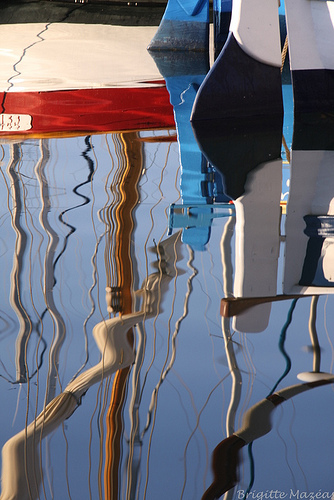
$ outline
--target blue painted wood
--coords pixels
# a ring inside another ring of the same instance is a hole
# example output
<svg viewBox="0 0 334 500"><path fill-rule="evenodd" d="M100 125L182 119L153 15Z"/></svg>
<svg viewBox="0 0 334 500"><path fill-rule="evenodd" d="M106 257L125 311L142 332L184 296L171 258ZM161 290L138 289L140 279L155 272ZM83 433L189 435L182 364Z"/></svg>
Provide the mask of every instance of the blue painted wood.
<svg viewBox="0 0 334 500"><path fill-rule="evenodd" d="M221 178L207 161L200 149L195 138L190 121L190 116L196 94L209 68L209 63L207 53L172 53L161 52L151 54L160 72L164 78L170 97L170 101L173 106L179 149L180 167L181 165L180 186L182 205L194 208L192 220L194 224L188 224L183 228L182 237L183 242L190 245L194 249L203 250L210 237L212 221L214 217L213 211L214 203L228 200L223 194ZM184 215L186 220L187 211Z"/></svg>
<svg viewBox="0 0 334 500"><path fill-rule="evenodd" d="M199 0L196 2L193 0L168 0L166 9L158 29L148 47L148 51L158 51L169 50L181 51L188 50L206 52L209 48L209 0Z"/></svg>
<svg viewBox="0 0 334 500"><path fill-rule="evenodd" d="M207 4L207 0L198 0L196 1L192 0L178 0L178 2L182 9L186 14L188 16L192 16L190 17L196 16L202 11L204 4Z"/></svg>

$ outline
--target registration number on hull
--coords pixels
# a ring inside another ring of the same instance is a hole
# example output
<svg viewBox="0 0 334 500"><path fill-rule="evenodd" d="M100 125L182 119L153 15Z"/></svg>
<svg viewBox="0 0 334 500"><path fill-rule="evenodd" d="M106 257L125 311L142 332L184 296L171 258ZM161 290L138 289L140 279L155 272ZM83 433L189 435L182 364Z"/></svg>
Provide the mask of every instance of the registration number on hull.
<svg viewBox="0 0 334 500"><path fill-rule="evenodd" d="M0 132L5 132L26 131L31 129L31 124L32 120L30 115L22 114L16 114L2 113L0 116Z"/></svg>

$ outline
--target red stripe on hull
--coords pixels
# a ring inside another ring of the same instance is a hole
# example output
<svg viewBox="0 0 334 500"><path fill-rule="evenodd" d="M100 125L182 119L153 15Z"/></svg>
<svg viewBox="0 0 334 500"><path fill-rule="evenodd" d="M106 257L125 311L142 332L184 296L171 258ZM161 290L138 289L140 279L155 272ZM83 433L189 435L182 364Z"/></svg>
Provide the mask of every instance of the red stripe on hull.
<svg viewBox="0 0 334 500"><path fill-rule="evenodd" d="M45 134L52 134L80 132L104 132L174 128L175 124L172 105L170 104L168 91L164 85L153 87L87 89L55 91L47 92L22 92L0 93L2 105L1 113L8 115L31 115L31 128L23 132L28 135ZM0 131L0 136L23 134L22 130L11 130Z"/></svg>

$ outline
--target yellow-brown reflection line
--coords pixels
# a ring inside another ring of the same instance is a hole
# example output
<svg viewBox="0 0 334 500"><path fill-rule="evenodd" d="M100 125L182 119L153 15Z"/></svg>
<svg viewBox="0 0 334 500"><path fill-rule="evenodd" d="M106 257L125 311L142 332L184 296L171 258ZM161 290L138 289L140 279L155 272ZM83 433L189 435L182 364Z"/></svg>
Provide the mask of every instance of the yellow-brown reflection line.
<svg viewBox="0 0 334 500"><path fill-rule="evenodd" d="M129 409L129 413L131 425L129 444L129 456L127 464L127 477L126 498L130 500L134 499L136 494L137 483L141 454L141 443L143 438L143 434L139 432L139 406L142 395L140 390L139 379L143 364L146 347L146 339L145 324L136 326L138 340L136 360L133 371L132 384L133 389ZM162 255L161 248L163 248L164 242L160 242L157 248L158 261L160 264L159 272L161 281L163 267L161 264L164 259L170 252L165 249ZM173 263L173 275L177 273L176 263L177 257L176 246L180 239L180 233L176 233L173 240L173 251L175 257ZM160 297L158 297L158 312L160 308Z"/></svg>
<svg viewBox="0 0 334 500"><path fill-rule="evenodd" d="M93 187L94 176L96 172L99 167L99 162L95 152L95 149L92 144L92 139L90 136L89 141L89 142L91 149L92 154L95 160L94 165L94 169L92 174L90 178L90 187L92 199L91 204L91 217L92 225L94 233L96 240L98 239L94 221L94 213L95 199L95 195Z"/></svg>
<svg viewBox="0 0 334 500"><path fill-rule="evenodd" d="M231 332L231 327L230 318L221 317L222 335L223 335L225 351L228 363L228 366L232 381L231 390L231 395L228 408L226 414L226 421L225 426L227 437L233 434L235 427L236 414L241 400L242 380L241 372L238 365L234 350L234 343ZM232 249L231 243L235 225L235 217L232 216L226 221L220 243L220 247L222 263L223 283L224 297L229 297L233 296L233 278ZM229 500L235 491L231 490L225 493L224 499ZM206 490L205 485L203 491Z"/></svg>
<svg viewBox="0 0 334 500"><path fill-rule="evenodd" d="M117 222L115 219L115 208L121 201L121 194L118 189L117 189L120 183L126 167L126 162L122 153L122 140L115 134L113 134L112 139L117 160L117 167L111 182L109 186L105 185L107 192L107 186L109 191L108 195L110 200L111 201L106 203L104 213L105 211L104 223L106 224L106 228L107 239L105 247L106 261L105 265L106 275L106 282L107 286L117 286L117 263L114 264L113 253L114 249L117 245L116 240L116 234ZM109 193L113 195L111 199ZM113 169L114 167L114 159L113 161Z"/></svg>
<svg viewBox="0 0 334 500"><path fill-rule="evenodd" d="M231 334L230 325L231 319L222 317L222 331L224 340L226 356L228 363L229 373L232 382L231 387L231 392L229 404L226 414L226 419L225 428L227 437L232 436L235 430L236 417L238 408L241 400L242 386L242 379L241 372L238 365L234 350L234 341ZM225 493L224 498L226 500L230 499L234 491L231 490ZM202 490L205 491L206 487Z"/></svg>
<svg viewBox="0 0 334 500"><path fill-rule="evenodd" d="M10 188L8 184L7 180L0 163L0 169L3 180L6 187L7 193L7 206L8 212L10 215L12 222L12 228L13 226L13 217L12 210L10 206L10 199L11 197L10 192ZM13 419L12 426L14 425L16 418L18 412L20 395L21 395L22 386L20 383L19 388L17 400L17 404ZM3 160L5 155L5 151L4 150L3 145L0 145L2 153L2 157L0 161L1 163ZM9 374L4 366L4 368L8 374L9 377Z"/></svg>
<svg viewBox="0 0 334 500"><path fill-rule="evenodd" d="M69 138L75 138L90 135L90 136L101 135L101 131L90 130L89 129L85 130L75 131L58 132L22 133L15 133L15 137L11 132L1 133L1 138L5 140L11 141L13 138L17 141L22 141L34 139L46 139ZM133 129L129 130L110 130L104 132L110 134L133 133L138 133L138 129ZM155 129L145 129L148 131L155 130L167 130L163 128L159 129L153 128ZM172 128L169 130L173 130Z"/></svg>
<svg viewBox="0 0 334 500"><path fill-rule="evenodd" d="M16 234L15 249L13 259L13 266L11 274L11 279L10 302L19 322L19 331L16 340L16 352L15 356L16 370L16 382L26 382L27 375L25 369L25 344L32 329L31 320L21 300L21 275L23 268L23 259L25 254L27 243L27 235L21 224L21 216L23 208L20 189L20 179L15 169L19 165L22 154L21 144L12 144L10 150L10 160L7 168L7 172L11 182L11 194L13 202L13 207L11 211L11 220L12 226Z"/></svg>
<svg viewBox="0 0 334 500"><path fill-rule="evenodd" d="M324 309L324 326L327 338L330 345L332 355L330 368L330 372L334 371L333 370L334 362L334 349L333 344L328 331L327 320L327 307L329 296L327 293L325 300ZM332 387L332 390L334 390L334 387Z"/></svg>
<svg viewBox="0 0 334 500"><path fill-rule="evenodd" d="M99 243L99 239L97 236L94 219L94 210L95 196L93 187L94 175L98 167L98 160L96 156L94 146L93 148L91 137L89 141L92 153L95 159L95 167L93 172L90 177L90 181L91 199L92 199L91 206L91 223L96 240L95 251L91 260L94 270L94 264L96 261L92 258L95 257L96 259L96 254L98 247ZM85 346L86 357L82 365L77 372L75 376L81 372L84 368L88 362L89 357L88 346L88 342L87 325L88 321L93 314L95 310L95 305L94 301L92 297L92 292L94 285L94 279L98 274L96 271L93 275L93 281L92 285L89 290L88 293L92 307L90 312L84 320L83 327Z"/></svg>
<svg viewBox="0 0 334 500"><path fill-rule="evenodd" d="M83 396L93 384L100 383L103 378L131 365L134 360L133 348L127 334L134 325L142 321L147 315L155 316L157 307L157 297L160 281L156 273L152 273L144 282L140 291L143 300L142 307L139 311L102 321L94 326L93 335L103 358L95 365L77 377L74 381L69 383L63 392L56 397L44 408L35 421L7 441L2 450L2 498L25 498L27 487L25 483L25 463L30 469L38 459L37 455L39 442L63 423L65 419L69 418L80 403ZM166 284L171 280L171 276L166 273L164 283ZM24 449L27 444L28 460L25 460ZM33 491L33 497L37 499L38 489ZM168 239L167 243L172 241L175 236ZM120 407L116 405L118 412ZM36 448L31 447L34 443Z"/></svg>
<svg viewBox="0 0 334 500"><path fill-rule="evenodd" d="M153 418L149 441L146 468L146 477L144 494L144 498L146 498L149 474L149 463L151 446L155 424L157 406L158 394L160 387L174 364L176 357L176 339L179 332L182 321L188 316L189 309L188 308L189 299L192 291L192 281L198 273L198 270L193 266L194 254L190 246L187 246L189 254L187 265L193 272L187 281L187 291L185 295L183 313L180 318L176 321L175 328L172 337L172 356L167 366L167 362L169 357L170 341L171 334L170 323L173 315L176 296L176 283L177 275L176 262L177 258L176 251L176 241L174 245L174 266L175 270L174 291L172 302L171 313L168 322L168 327L167 350L164 363L161 372L160 378L152 393L151 400L149 407L146 425L142 433L141 438L142 438L148 429L151 421L151 415L153 410L154 419Z"/></svg>
<svg viewBox="0 0 334 500"><path fill-rule="evenodd" d="M93 430L92 431L93 422L95 415L98 410L100 406L100 394L102 391L102 380L101 380L97 390L96 398L95 407L91 416L89 426L89 434L88 455L89 459L88 478L88 482L89 498L92 499L91 477L92 466L92 462L91 458L92 454L91 449L92 451Z"/></svg>
<svg viewBox="0 0 334 500"><path fill-rule="evenodd" d="M198 412L196 407L195 400L193 394L191 390L184 381L178 372L174 370L174 374L185 389L188 392L191 403L196 419L198 418ZM205 433L202 428L200 424L198 426L199 431L202 436L205 448L205 468L203 476L203 481L207 475L209 468L209 449L208 444ZM190 430L191 428L191 424L187 414L184 406L184 411L187 417L187 422ZM181 399L181 406L183 406L183 402Z"/></svg>
<svg viewBox="0 0 334 500"><path fill-rule="evenodd" d="M174 186L176 190L178 193L178 199L177 197L174 201L174 203L176 203L180 200L181 196L180 185L179 187L179 182L180 166L179 166L176 171L175 180Z"/></svg>
<svg viewBox="0 0 334 500"><path fill-rule="evenodd" d="M28 222L28 213L29 213L32 225L37 232L42 237L41 233L35 228L32 217L27 206L25 198L25 191L23 188L23 200L25 223L30 236L29 257L30 266L29 267L29 284L30 296L33 309L41 323L41 318L34 304L33 294L32 290L31 269L33 239L33 235ZM30 378L27 360L27 348L28 344L26 342L25 351L25 362L27 377L27 403L26 410L25 429L27 429L28 423L28 418L30 399ZM33 473L32 475L35 482L33 487L35 488L38 483L38 474L39 474L43 475L42 463L40 459L39 467L40 468L38 473L36 467L33 468ZM25 464L26 476L28 472L27 457L28 450L27 449L27 436L26 434L25 449ZM36 359L37 375L39 370L38 357L38 349L42 337L40 336L37 344L36 355ZM35 416L37 415L38 395L38 388L37 386L35 410ZM18 173L22 186L24 186L24 182L21 176L20 169L19 169ZM31 492L30 483L27 481L29 493ZM42 478L43 490L45 494L44 482ZM38 376L37 378L37 385L38 383ZM29 338L27 340L28 343Z"/></svg>
<svg viewBox="0 0 334 500"><path fill-rule="evenodd" d="M11 190L4 172L2 168L1 167L1 163L3 160L5 156L5 152L3 146L4 145L0 145L2 153L2 157L0 161L0 169L3 180L6 187L7 195L7 206L9 217L10 215L11 223L12 227L13 227L16 234L14 220L14 216L13 214L14 208L11 208L10 204L11 194ZM7 171L8 171L10 164L13 160L13 152L11 149L11 153L9 163L7 167ZM10 379L10 375L4 365L3 366L3 367L7 374ZM15 201L13 198L13 206L15 206ZM14 415L14 417L13 424L15 421L16 415ZM10 175L9 174L10 179L12 179ZM21 385L20 388L21 390Z"/></svg>
<svg viewBox="0 0 334 500"><path fill-rule="evenodd" d="M122 137L114 136L115 151L117 159L117 167L113 181L113 182L110 186L110 191L112 191L114 196L114 203L110 205L107 216L110 216L106 219L112 223L113 235L113 246L110 240L109 253L109 261L114 264L114 269L112 266L109 271L106 268L106 272L112 272L113 276L113 283L121 289L122 273L122 251L119 244L122 238L120 236L121 227L123 223L122 216L123 207L126 202L126 195L120 186L126 182L124 179L129 172L129 162L126 156L126 147ZM116 255L113 257L113 252Z"/></svg>
<svg viewBox="0 0 334 500"><path fill-rule="evenodd" d="M91 309L90 311L84 320L83 325L83 329L85 333L85 342L88 342L87 330L87 326L88 322L96 311L96 305L93 296L93 291L96 287L98 291L98 275L99 275L97 265L97 255L100 243L104 236L103 233L96 242L93 254L91 258L92 274L92 283L88 291L88 295L90 300L91 305ZM71 379L72 382L82 371L87 364L88 360L88 345L84 347L87 349L86 359L79 369L76 372ZM98 306L101 317L103 317L103 315L100 304L98 297ZM99 298L98 292L97 293Z"/></svg>
<svg viewBox="0 0 334 500"><path fill-rule="evenodd" d="M138 421L134 422L134 426L130 432L130 434L133 438L132 441L130 440L129 452L128 471L127 494L132 491L135 486L133 483L132 468L132 464L135 442L135 437L137 434L138 426ZM147 248L147 244L154 225L153 218L153 209L160 203L163 194L161 190L161 184L163 179L163 175L168 159L170 148L169 144L165 165L162 170L160 179L159 188L161 195L160 199L150 210L150 215L152 223L151 228L144 244L145 252L146 272L146 276L148 276L148 269ZM160 308L160 288L159 286L158 295L158 307L157 312ZM155 324L158 313L155 318L153 327L155 332ZM147 370L145 377L145 381L148 372ZM136 390L138 392L138 384ZM154 356L151 362L153 363ZM139 379L137 378L137 384ZM138 177L137 184L139 181ZM140 372L138 370L138 375ZM155 340L155 334L154 337Z"/></svg>
<svg viewBox="0 0 334 500"><path fill-rule="evenodd" d="M145 253L146 271L146 276L150 275L149 274L148 263L149 262L147 249L150 237L154 227L154 221L153 212L156 207L160 204L163 198L163 194L161 188L161 186L163 179L164 172L167 166L170 150L171 145L169 143L165 162L161 171L160 179L158 187L161 195L159 200L151 207L149 213L151 221L151 226L144 244ZM148 367L145 372L143 388L148 375L148 374L153 364L155 359L156 349L156 327L155 327L159 311L153 323L153 328L154 332L153 336L152 357Z"/></svg>
<svg viewBox="0 0 334 500"><path fill-rule="evenodd" d="M174 364L176 356L176 339L180 329L182 321L188 316L189 310L189 301L191 293L193 289L192 282L197 275L198 271L193 264L194 258L194 253L191 247L187 246L189 254L187 265L192 271L191 275L187 281L187 290L185 295L183 313L180 317L176 322L174 331L172 337L172 355L169 363L166 369L162 375L161 381L164 380ZM172 315L174 308L174 301L176 293L176 286L177 270L175 266L176 277L174 281L174 288L175 294L173 300Z"/></svg>
<svg viewBox="0 0 334 500"><path fill-rule="evenodd" d="M149 137L149 136L140 137L139 139L141 142L150 143L162 143L177 142L177 135L176 133L170 134L169 132L169 135L163 135L153 136Z"/></svg>
<svg viewBox="0 0 334 500"><path fill-rule="evenodd" d="M168 145L166 157L165 162L161 171L160 177L160 181L158 187L160 194L160 198L150 209L149 213L151 221L151 227L149 231L144 244L145 254L145 258L146 276L148 276L148 261L147 248L149 241L151 235L154 227L154 223L153 212L155 208L159 205L163 197L163 193L161 189L163 178L164 172L167 166L171 147L171 142ZM160 308L160 297L158 303L157 315L154 319L153 324L153 336L152 357L148 367L145 372L143 384L141 389L141 393L143 391L149 372L154 362L156 351L156 323ZM133 453L134 442L133 440L132 453ZM146 483L148 479L148 475L147 473ZM146 492L147 483L145 486L145 490ZM148 469L148 463L147 465L147 471Z"/></svg>
<svg viewBox="0 0 334 500"><path fill-rule="evenodd" d="M123 133L120 137L123 148L123 155L125 167L119 187L122 201L115 207L116 231L116 240L115 257L117 262L118 280L118 286L120 287L122 304L121 308L122 314L132 313L132 287L133 283L131 254L131 240L134 223L133 218L133 211L138 202L139 196L137 188L142 169L142 145L138 139L138 133ZM127 381L130 367L115 372L112 394L106 424L106 455L104 479L106 500L117 500L119 488L119 468L121 453L121 442L123 429L122 420L122 411L125 398ZM129 343L133 346L134 340L132 327L127 334Z"/></svg>
<svg viewBox="0 0 334 500"><path fill-rule="evenodd" d="M245 390L246 392L246 396L241 407L239 416L238 425L240 425L241 420L244 413L248 407L249 402L250 402L253 389L254 381L256 374L256 368L251 358L250 351L248 345L248 338L247 334L239 333L240 343L242 347L242 351L243 357L245 364L248 369L248 373L247 386Z"/></svg>
<svg viewBox="0 0 334 500"><path fill-rule="evenodd" d="M208 291L208 286L205 272L203 272L204 288L203 291L207 297L205 310L204 313L204 318L207 328L208 334L211 340L212 350L212 355L213 365L215 373L219 376L219 373L216 366L215 355L215 344L213 341L213 335L211 329L210 322L216 326L217 324L213 319L209 321L208 314L210 304L212 304L212 300L210 295ZM212 270L214 266L213 261L213 257L208 244L205 254L209 255L210 266L209 273L213 280L214 281L218 299L219 301L220 296L217 285L217 277L213 274ZM201 262L203 271L205 270L203 259L204 253L201 253Z"/></svg>
<svg viewBox="0 0 334 500"><path fill-rule="evenodd" d="M38 415L39 373L39 366L38 353L43 334L43 324L42 319L35 306L32 285L32 251L34 239L34 235L28 222L28 213L32 227L41 238L37 250L38 253L40 250L43 237L42 233L36 228L33 218L29 210L24 197L24 210L26 226L30 235L29 256L29 293L32 307L41 326L41 330L36 347L36 396L34 418L35 419ZM27 362L27 343L25 356L26 362L27 384L27 403L26 412L25 429L28 425L28 416L30 396L30 381L29 370ZM46 497L45 485L44 485L42 461L40 454L39 469L39 473L41 474L44 496ZM38 481L36 469L34 467L34 477L35 485L37 485ZM23 185L23 180L20 173L20 179ZM27 448L25 452L27 459ZM27 470L27 464L26 466L26 472Z"/></svg>
<svg viewBox="0 0 334 500"><path fill-rule="evenodd" d="M140 375L145 358L146 344L146 340L145 321L144 324L140 324L136 325L136 357L132 372L132 394L129 406L130 429L129 444L129 452L127 464L127 475L126 494L125 498L128 500L134 500L137 484L138 469L140 464L141 448L141 440L139 430L139 408L141 395L140 394ZM140 447L138 456L135 455L136 448Z"/></svg>
<svg viewBox="0 0 334 500"><path fill-rule="evenodd" d="M53 263L56 250L59 243L59 236L49 223L48 216L51 204L49 193L48 181L45 174L45 170L50 158L49 144L47 140L40 141L41 156L35 168L35 174L40 187L41 208L39 216L40 223L48 238L48 243L45 255L44 264L44 273L43 292L45 303L53 325L53 333L51 345L49 353L49 368L45 401L47 403L53 399L55 395L57 380L61 388L58 370L60 351L66 336L66 330L64 321L61 314L58 310L54 300L53 290L54 288L54 282Z"/></svg>
<svg viewBox="0 0 334 500"><path fill-rule="evenodd" d="M110 379L109 377L104 385L102 381L100 385L101 389L101 396L99 414L99 439L100 443L99 450L98 476L98 484L99 498L102 500L103 496L103 488L102 484L103 472L103 460L104 452L103 454L104 446L104 422L106 409L108 408L109 392L109 387Z"/></svg>
<svg viewBox="0 0 334 500"><path fill-rule="evenodd" d="M25 481L26 477L24 468L26 463L29 468L33 467L37 459L37 446L39 441L44 438L63 423L65 419L69 418L80 403L82 397L93 384L101 381L101 376L111 375L115 371L131 364L134 357L132 347L127 340L126 333L131 325L143 319L144 311L125 315L122 320L118 318L99 323L93 328L93 334L100 351L103 356L100 362L80 375L77 379L67 385L66 389L46 406L34 422L6 442L2 450L2 498L23 498L27 488ZM29 460L25 460L24 449L29 438L27 449ZM33 498L38 498L38 489L31 493ZM36 449L31 447L35 441Z"/></svg>
<svg viewBox="0 0 334 500"><path fill-rule="evenodd" d="M237 410L239 406L241 397L242 379L241 374L234 351L234 342L231 334L230 325L230 318L222 318L222 331L226 355L228 363L229 373L231 376L232 381L230 402L227 410L226 419L226 432L228 438L235 430L235 421Z"/></svg>
<svg viewBox="0 0 334 500"><path fill-rule="evenodd" d="M275 426L275 430L278 437L278 440L281 441L283 450L284 450L284 456L286 464L286 466L290 474L292 483L292 491L296 491L297 489L297 485L294 472L292 467L289 462L288 452L287 439L290 441L290 438L285 439L284 438L281 433L280 429L280 425L282 421L283 411L284 411L280 404L277 411L279 414L277 417L277 423ZM291 445L290 448L291 450Z"/></svg>
<svg viewBox="0 0 334 500"><path fill-rule="evenodd" d="M317 332L316 329L316 325L317 307L319 299L319 295L311 296L310 311L309 320L308 325L309 333L313 351L315 353L318 355L313 356L313 372L320 372L320 361L321 355Z"/></svg>
<svg viewBox="0 0 334 500"><path fill-rule="evenodd" d="M27 431L29 415L30 397L30 382L29 369L27 359L27 350L28 344L32 331L32 323L29 317L30 328L24 344L24 360L23 358L24 366L24 371L26 375L27 392L26 401L25 423L26 437L24 445L25 471L26 477L28 477L28 467L27 438ZM29 232L29 228L27 222L27 212L26 197L26 193L20 172L20 165L22 161L22 150L20 145L21 154L20 156L20 160L18 163L17 181L22 185L22 211L24 215L25 224ZM33 479L37 485L37 477L36 470L34 470ZM31 258L31 252L32 238L30 238L29 261ZM28 481L28 490L30 495L30 484ZM31 281L30 284L30 293L31 291ZM23 258L22 263L23 265Z"/></svg>
<svg viewBox="0 0 334 500"><path fill-rule="evenodd" d="M117 192L113 187L119 183L125 167L123 159L120 162L119 153L119 148L121 143L118 137L113 137L113 141L115 148L115 153L118 158L119 168L115 172L109 188L107 187L111 173L114 168L114 160L112 157L108 141L107 142L109 154L112 159L112 169L110 170L105 183L105 191L107 195L107 201L101 213L104 213L103 222L106 228L104 235L106 243L104 253L105 272L107 285L110 286L115 278L117 271L113 272L112 267L112 244L115 224L113 218L113 210L120 198ZM99 456L97 482L98 488L99 499L102 500L103 496L103 488L102 484L103 472L103 457L104 435L104 426L103 424L108 401L110 378L108 378L106 385L103 385L103 374L97 395L96 410L99 406L99 439L100 443L99 450ZM103 317L102 311L100 303L99 286L97 288L97 296L101 317ZM91 472L91 444L92 434L90 434L90 446L89 456L90 470ZM90 498L91 496L91 485L89 484ZM98 276L97 266L94 273ZM108 450L106 446L106 454L108 457ZM110 196L109 192L112 192L113 197ZM93 431L90 426L90 433ZM104 366L101 371L104 372ZM103 402L101 406L101 397ZM104 477L104 482L107 480Z"/></svg>
<svg viewBox="0 0 334 500"><path fill-rule="evenodd" d="M44 272L43 293L45 304L53 325L53 335L49 355L49 364L44 407L55 398L57 380L62 391L58 369L60 351L66 336L66 329L64 320L55 303L53 294L54 284L54 278L53 265L56 249L59 243L59 237L56 231L52 227L48 219L48 215L51 205L48 181L45 174L45 169L50 159L49 140L41 140L39 146L41 156L35 167L35 174L40 188L41 208L39 216L40 223L48 238L48 242L44 260ZM44 489L43 468L41 468L41 480ZM66 467L66 481L69 492L68 474ZM67 439L63 428L63 435L67 449ZM41 440L40 443L40 461L42 461L42 457Z"/></svg>
<svg viewBox="0 0 334 500"><path fill-rule="evenodd" d="M1 169L1 164L5 156L5 151L3 145L4 144L0 144L0 148L2 152L2 155L0 159L0 167Z"/></svg>
<svg viewBox="0 0 334 500"><path fill-rule="evenodd" d="M2 153L2 157L0 161L0 168L1 174L3 178L4 182L6 186L7 194L7 204L8 212L10 215L12 211L10 207L10 201L9 203L10 197L10 188L8 185L8 183L5 175L1 166L5 156L5 152L4 148L2 144L0 144L0 146Z"/></svg>
<svg viewBox="0 0 334 500"><path fill-rule="evenodd" d="M176 249L176 241L174 244L174 267L176 274L174 280L174 287L171 307L171 311L167 322L168 326L167 329L168 333L167 338L167 350L161 372L159 381L152 393L151 401L148 414L148 422L146 425L146 429L148 428L150 420L150 416L152 412L152 408L154 408L153 414L154 416L153 420L149 439L147 456L146 469L146 478L145 482L144 495L143 499L145 500L147 491L149 474L149 465L151 446L156 416L157 406L157 402L159 389L162 383L164 371L168 361L170 348L171 326L171 321L174 313L174 309L176 296L176 289L175 284L177 277L177 272L175 263L177 258L175 255ZM159 259L159 263L161 260L161 255L159 247L159 243L157 246L157 251Z"/></svg>
<svg viewBox="0 0 334 500"><path fill-rule="evenodd" d="M68 449L69 449L67 436L66 436L64 423L62 423L62 431L65 442L65 468L66 486L69 499L70 500L71 500L72 496L71 498L69 479L68 466L69 465L68 458Z"/></svg>
<svg viewBox="0 0 334 500"><path fill-rule="evenodd" d="M103 221L106 226L106 238L105 253L106 285L109 286L115 286L115 273L112 268L112 264L111 253L113 245L112 244L112 236L114 232L114 223L112 215L112 208L114 204L111 197L111 192L114 200L115 196L113 191L109 186L113 186L113 180L110 181L111 175L115 168L115 163L108 139L108 135L105 133L105 141L110 159L111 163L111 166L108 173L104 187L105 193L107 198L104 206L101 212L103 215ZM114 173L114 179L117 172L117 169Z"/></svg>
<svg viewBox="0 0 334 500"><path fill-rule="evenodd" d="M44 140L40 140L39 143L40 157L34 168L35 175L38 183L40 192L41 208L39 215L39 221L47 237L49 238L49 234L45 226L45 219L48 226L47 216L47 212L50 208L49 201L48 187L44 172L44 169L50 158L48 143ZM42 452L41 441L38 446L40 451L39 458L39 472L41 475L41 482L45 499L46 495L45 483L43 475ZM36 422L38 407L38 385L37 387L35 414L34 422ZM45 281L44 284L42 282L42 291L45 302L46 300L45 291ZM44 267L42 263L42 270L44 269L43 275L45 280L45 261L47 253L46 251L44 259ZM33 435L33 447L35 450L35 434L36 428L34 428ZM37 488L38 482L37 474L35 472L35 483L34 487ZM40 340L42 339L43 325L43 321L39 321L42 329ZM44 406L45 409L47 402L47 395L45 395ZM44 239L43 234L37 230L43 239ZM47 393L48 389L49 378L47 381ZM54 230L53 232L56 236L57 241L57 235ZM48 308L47 301L45 306ZM39 250L41 247L41 241L40 243ZM29 482L27 477L27 483ZM58 244L59 238L57 242Z"/></svg>
<svg viewBox="0 0 334 500"><path fill-rule="evenodd" d="M212 395L217 388L228 378L229 374L227 374L222 378L218 381L218 382L210 391L206 399L206 400L198 413L196 421L196 424L187 441L184 452L184 481L181 494L180 500L182 500L185 491L187 479L187 471L186 460L187 450L190 444L190 442L196 431L199 426L200 422L201 415L205 409Z"/></svg>
<svg viewBox="0 0 334 500"><path fill-rule="evenodd" d="M304 479L304 482L306 486L305 491L309 491L309 489L307 477L305 472L302 467L302 464L300 463L298 451L298 443L293 433L293 426L296 415L296 410L293 398L291 401L291 405L293 410L293 414L289 425L289 431L291 438L292 441L294 445L295 453L295 459L299 469ZM295 490L297 490L297 487L295 487Z"/></svg>

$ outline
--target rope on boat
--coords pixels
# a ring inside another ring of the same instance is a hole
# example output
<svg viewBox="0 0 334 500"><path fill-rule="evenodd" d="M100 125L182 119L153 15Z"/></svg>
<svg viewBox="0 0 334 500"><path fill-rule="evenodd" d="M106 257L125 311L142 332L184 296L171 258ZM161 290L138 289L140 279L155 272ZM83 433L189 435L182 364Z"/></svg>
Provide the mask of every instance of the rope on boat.
<svg viewBox="0 0 334 500"><path fill-rule="evenodd" d="M286 57L288 50L288 37L287 34L285 40L281 55L282 59L281 72L282 73L286 58ZM285 151L288 163L290 163L291 158L290 155L290 151L287 145L284 135L282 137L282 141Z"/></svg>
<svg viewBox="0 0 334 500"><path fill-rule="evenodd" d="M284 135L282 137L282 141L285 151L288 163L290 163L291 158L290 157L290 151L286 142Z"/></svg>
<svg viewBox="0 0 334 500"><path fill-rule="evenodd" d="M285 40L281 55L282 59L281 72L282 73L288 49L288 37L287 34Z"/></svg>

